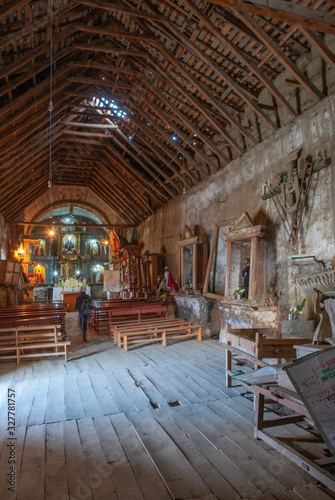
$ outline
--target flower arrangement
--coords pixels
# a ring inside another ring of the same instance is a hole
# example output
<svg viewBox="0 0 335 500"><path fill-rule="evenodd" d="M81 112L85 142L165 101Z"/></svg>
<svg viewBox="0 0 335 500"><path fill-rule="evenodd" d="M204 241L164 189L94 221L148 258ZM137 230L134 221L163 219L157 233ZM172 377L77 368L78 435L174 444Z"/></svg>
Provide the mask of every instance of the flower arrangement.
<svg viewBox="0 0 335 500"><path fill-rule="evenodd" d="M243 286L239 285L236 291L236 292L240 299L242 297L246 290Z"/></svg>
<svg viewBox="0 0 335 500"><path fill-rule="evenodd" d="M183 287L183 288L186 292L188 295L188 292L192 290L193 286L188 282L186 282L184 286Z"/></svg>
<svg viewBox="0 0 335 500"><path fill-rule="evenodd" d="M306 298L304 298L300 305L299 305L295 307L291 307L289 311L289 320L292 320L294 315L298 314L302 314L302 311L306 303Z"/></svg>
<svg viewBox="0 0 335 500"><path fill-rule="evenodd" d="M168 296L168 292L165 292L161 294L160 296L164 301Z"/></svg>

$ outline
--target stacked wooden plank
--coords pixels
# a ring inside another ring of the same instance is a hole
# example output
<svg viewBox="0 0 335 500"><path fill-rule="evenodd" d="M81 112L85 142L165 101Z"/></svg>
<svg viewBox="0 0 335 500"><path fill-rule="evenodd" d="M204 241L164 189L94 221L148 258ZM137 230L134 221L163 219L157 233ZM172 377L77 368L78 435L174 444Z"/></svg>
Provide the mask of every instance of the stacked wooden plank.
<svg viewBox="0 0 335 500"><path fill-rule="evenodd" d="M133 323L114 325L111 326L111 336L120 348L124 348L126 352L129 345L156 342L161 342L163 346L167 346L167 340L183 339L195 337L200 343L202 339L202 325L194 324L193 322L181 319L165 320L150 320L140 323Z"/></svg>

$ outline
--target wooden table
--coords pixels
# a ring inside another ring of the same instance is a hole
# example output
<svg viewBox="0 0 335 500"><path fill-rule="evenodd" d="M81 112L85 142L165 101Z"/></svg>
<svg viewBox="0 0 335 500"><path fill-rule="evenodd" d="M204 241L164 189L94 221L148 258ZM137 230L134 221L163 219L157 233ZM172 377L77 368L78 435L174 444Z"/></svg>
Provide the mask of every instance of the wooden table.
<svg viewBox="0 0 335 500"><path fill-rule="evenodd" d="M255 394L255 411L254 438L262 440L291 460L335 493L335 475L328 472L315 462L307 458L279 439L269 434L263 429L300 422L305 419L312 425L314 425L310 414L297 393L276 384L250 385L241 382L247 389ZM295 415L266 419L264 417L264 409L265 399L269 399L286 407L294 411ZM322 460L324 465L335 463L335 458Z"/></svg>

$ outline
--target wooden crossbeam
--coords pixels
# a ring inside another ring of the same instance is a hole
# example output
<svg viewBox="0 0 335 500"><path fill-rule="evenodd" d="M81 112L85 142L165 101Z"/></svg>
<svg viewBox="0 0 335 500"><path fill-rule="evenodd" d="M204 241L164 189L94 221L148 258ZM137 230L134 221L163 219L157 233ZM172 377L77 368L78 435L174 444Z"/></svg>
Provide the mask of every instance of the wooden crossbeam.
<svg viewBox="0 0 335 500"><path fill-rule="evenodd" d="M240 12L250 13L282 20L282 21L299 24L305 27L334 35L335 33L335 16L326 12L321 12L315 9L283 0L206 0L210 3L234 9Z"/></svg>
<svg viewBox="0 0 335 500"><path fill-rule="evenodd" d="M302 86L318 100L322 99L324 95L320 91L292 61L278 45L258 24L249 14L239 12L238 15L241 20L251 29L253 30L256 35L277 58L286 68L287 70L291 72L297 81L301 83Z"/></svg>

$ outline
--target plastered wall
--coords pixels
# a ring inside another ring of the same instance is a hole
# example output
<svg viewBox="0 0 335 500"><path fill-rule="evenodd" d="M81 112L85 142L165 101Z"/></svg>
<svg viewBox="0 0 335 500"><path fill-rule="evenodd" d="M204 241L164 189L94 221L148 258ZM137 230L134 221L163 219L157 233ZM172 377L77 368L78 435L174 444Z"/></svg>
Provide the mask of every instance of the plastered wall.
<svg viewBox="0 0 335 500"><path fill-rule="evenodd" d="M335 97L330 96L303 113L290 124L285 126L272 137L252 149L220 171L173 201L145 221L139 228L139 241L143 243L143 249L152 252L160 252L163 245L166 249L166 259L172 273L177 277L178 269L178 237L184 226L200 225L202 233L207 236L210 244L213 238L215 224L226 219L237 218L246 210L256 224L263 224L266 228L266 238L269 243L267 274L268 284L267 296L272 297L278 307L278 320L285 318L290 306L295 305L303 298L292 282L289 256L293 253L306 254L316 254L319 259L330 261L335 265L334 227L335 223L335 175L334 171L335 153L334 149ZM330 165L313 176L301 229L296 247L292 249L288 242L288 236L272 199L264 201L261 199L265 182L271 180L274 174L288 172L290 160L298 158L300 151L302 156L317 156L321 150L331 159ZM221 255L219 250L218 260L225 259L224 245L221 245ZM307 307L305 314L310 314Z"/></svg>

